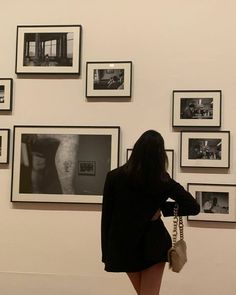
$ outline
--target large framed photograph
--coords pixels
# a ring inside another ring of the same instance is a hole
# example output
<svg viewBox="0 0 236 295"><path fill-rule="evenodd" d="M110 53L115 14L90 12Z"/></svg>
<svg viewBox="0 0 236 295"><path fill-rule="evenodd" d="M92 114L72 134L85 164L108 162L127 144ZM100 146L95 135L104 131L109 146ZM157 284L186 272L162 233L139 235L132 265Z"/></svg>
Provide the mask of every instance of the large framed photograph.
<svg viewBox="0 0 236 295"><path fill-rule="evenodd" d="M9 151L10 133L10 129L0 129L0 164L8 164L9 162Z"/></svg>
<svg viewBox="0 0 236 295"><path fill-rule="evenodd" d="M221 108L222 94L221 90L173 90L172 107L172 126L175 127L221 127Z"/></svg>
<svg viewBox="0 0 236 295"><path fill-rule="evenodd" d="M82 29L81 25L44 25L38 26L17 26L16 53L16 63L15 68L16 74L80 74L81 66L81 33Z"/></svg>
<svg viewBox="0 0 236 295"><path fill-rule="evenodd" d="M167 149L165 150L167 155L168 161L168 167L167 171L172 178L174 177L174 150L172 149ZM126 151L126 160L127 162L131 154L133 149L129 148Z"/></svg>
<svg viewBox="0 0 236 295"><path fill-rule="evenodd" d="M0 78L0 111L11 111L12 109L12 101L13 83L13 79L9 78Z"/></svg>
<svg viewBox="0 0 236 295"><path fill-rule="evenodd" d="M236 185L232 184L210 184L192 183L188 183L188 190L196 199L200 206L200 213L195 216L188 216L188 220L192 221L207 221L230 222L236 222Z"/></svg>
<svg viewBox="0 0 236 295"><path fill-rule="evenodd" d="M181 167L191 167L214 168L230 168L230 131L214 131L210 132L204 131L199 132L191 131L181 131L180 156L180 163Z"/></svg>
<svg viewBox="0 0 236 295"><path fill-rule="evenodd" d="M116 97L130 98L132 89L132 62L130 61L119 62L117 61L109 62L87 62L86 67L86 97L88 98L111 97L115 98Z"/></svg>
<svg viewBox="0 0 236 295"><path fill-rule="evenodd" d="M69 203L101 203L103 190L106 175L110 170L119 166L119 154L120 128L116 126L89 127L79 126L66 127L56 126L14 126L14 138L12 179L11 202L46 202Z"/></svg>

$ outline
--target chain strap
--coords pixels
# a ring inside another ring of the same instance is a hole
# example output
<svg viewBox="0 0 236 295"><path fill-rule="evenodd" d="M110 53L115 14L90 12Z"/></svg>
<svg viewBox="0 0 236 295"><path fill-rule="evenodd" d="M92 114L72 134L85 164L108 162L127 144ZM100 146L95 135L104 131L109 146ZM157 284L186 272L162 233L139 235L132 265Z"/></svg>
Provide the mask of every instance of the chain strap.
<svg viewBox="0 0 236 295"><path fill-rule="evenodd" d="M175 204L174 209L173 226L173 232L172 243L174 248L177 240L178 232L178 226L179 228L180 236L180 240L183 240L184 238L184 233L183 229L184 227L183 220L182 216L178 216L178 212L179 206L178 204Z"/></svg>

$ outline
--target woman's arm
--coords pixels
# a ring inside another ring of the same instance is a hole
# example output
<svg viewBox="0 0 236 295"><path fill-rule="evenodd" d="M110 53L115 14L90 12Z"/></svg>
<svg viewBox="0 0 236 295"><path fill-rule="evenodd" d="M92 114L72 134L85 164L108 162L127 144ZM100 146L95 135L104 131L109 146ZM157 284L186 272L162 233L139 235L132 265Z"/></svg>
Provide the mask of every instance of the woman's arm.
<svg viewBox="0 0 236 295"><path fill-rule="evenodd" d="M180 216L195 215L199 214L200 210L200 207L196 200L189 192L185 190L183 186L173 180L171 180L170 188L168 191L168 197L174 200L174 202L169 201L171 202L166 201L161 208L162 212L164 216L173 216L173 210L174 208L175 202L179 205L179 209L178 213Z"/></svg>

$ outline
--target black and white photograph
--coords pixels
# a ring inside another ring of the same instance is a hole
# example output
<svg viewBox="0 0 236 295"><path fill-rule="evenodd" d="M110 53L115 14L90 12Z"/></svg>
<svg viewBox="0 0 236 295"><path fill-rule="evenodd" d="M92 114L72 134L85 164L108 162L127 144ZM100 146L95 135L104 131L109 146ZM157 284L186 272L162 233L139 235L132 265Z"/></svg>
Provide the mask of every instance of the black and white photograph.
<svg viewBox="0 0 236 295"><path fill-rule="evenodd" d="M10 134L10 129L0 129L0 164L8 164L9 162L9 152Z"/></svg>
<svg viewBox="0 0 236 295"><path fill-rule="evenodd" d="M219 221L236 222L236 203L235 201L236 185L220 184L200 184L188 183L188 191L193 195L200 206L200 214L197 216L189 216L188 219L191 220Z"/></svg>
<svg viewBox="0 0 236 295"><path fill-rule="evenodd" d="M119 143L119 127L75 127L15 126L14 131L13 171L12 188L12 201L33 202L52 202L75 203L101 203L105 178L107 173L112 169L118 167Z"/></svg>
<svg viewBox="0 0 236 295"><path fill-rule="evenodd" d="M174 150L172 149L165 149L167 155L168 161L168 166L167 171L172 178L174 177ZM126 162L127 162L131 154L133 149L132 148L128 148L126 151Z"/></svg>
<svg viewBox="0 0 236 295"><path fill-rule="evenodd" d="M78 161L78 174L81 175L90 175L94 176L96 173L96 161Z"/></svg>
<svg viewBox="0 0 236 295"><path fill-rule="evenodd" d="M87 62L86 67L87 72L86 75L86 97L131 97L131 93L132 87L131 83L132 81L132 62L128 61L129 62Z"/></svg>
<svg viewBox="0 0 236 295"><path fill-rule="evenodd" d="M0 78L0 112L3 111L11 111L12 109L12 99L13 83L13 79L11 78Z"/></svg>
<svg viewBox="0 0 236 295"><path fill-rule="evenodd" d="M37 73L52 73L57 74L61 73L78 74L80 73L81 37L81 25L69 26L56 26L17 26L17 42L16 65L16 74Z"/></svg>
<svg viewBox="0 0 236 295"><path fill-rule="evenodd" d="M181 167L199 167L220 168L230 168L230 131L209 132L181 131L181 144L180 148L181 152Z"/></svg>
<svg viewBox="0 0 236 295"><path fill-rule="evenodd" d="M213 90L215 91L207 90L193 91L187 90L183 91L173 90L173 97L172 106L173 110L172 115L172 123L173 127L221 127L221 99L222 95L221 90Z"/></svg>

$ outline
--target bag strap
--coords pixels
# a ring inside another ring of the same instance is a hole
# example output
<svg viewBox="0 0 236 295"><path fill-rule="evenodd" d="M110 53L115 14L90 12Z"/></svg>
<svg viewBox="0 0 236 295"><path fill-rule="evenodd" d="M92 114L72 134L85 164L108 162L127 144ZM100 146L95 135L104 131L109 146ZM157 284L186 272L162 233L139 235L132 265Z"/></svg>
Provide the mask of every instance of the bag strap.
<svg viewBox="0 0 236 295"><path fill-rule="evenodd" d="M178 216L179 205L176 202L174 208L173 226L173 232L172 245L174 248L177 241L178 231L178 226L179 228L180 236L180 240L183 240L184 238L184 227L183 220L182 216Z"/></svg>

